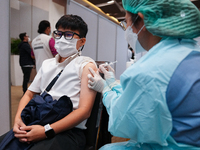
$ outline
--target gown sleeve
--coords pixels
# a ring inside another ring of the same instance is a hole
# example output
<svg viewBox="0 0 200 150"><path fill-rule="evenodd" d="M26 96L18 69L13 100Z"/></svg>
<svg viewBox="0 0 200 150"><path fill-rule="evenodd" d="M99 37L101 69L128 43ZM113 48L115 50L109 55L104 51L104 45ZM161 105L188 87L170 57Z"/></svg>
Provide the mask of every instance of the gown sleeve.
<svg viewBox="0 0 200 150"><path fill-rule="evenodd" d="M112 135L120 137L129 138L137 142L142 143L158 143L161 145L167 145L167 138L171 132L172 126L172 122L171 115L168 109L165 98L163 96L162 83L154 78L141 74L136 76L129 76L125 74L121 74L121 84L113 87L111 91L105 92L103 96L103 102L106 108L109 115L109 119L108 128Z"/></svg>

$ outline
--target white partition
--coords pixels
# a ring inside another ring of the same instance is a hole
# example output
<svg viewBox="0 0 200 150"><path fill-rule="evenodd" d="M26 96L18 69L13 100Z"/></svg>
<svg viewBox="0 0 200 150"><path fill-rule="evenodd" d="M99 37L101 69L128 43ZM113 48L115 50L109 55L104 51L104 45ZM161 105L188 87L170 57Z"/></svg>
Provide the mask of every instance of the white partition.
<svg viewBox="0 0 200 150"><path fill-rule="evenodd" d="M0 39L1 37L0 44L1 46L0 51L1 55L0 56L0 88L0 113L0 135L1 135L9 130L10 130L10 81L9 76L10 76L9 72L10 66L9 68L10 54L10 48L9 21L9 14L10 10L9 5L9 0L0 0L0 24L0 34L1 32Z"/></svg>
<svg viewBox="0 0 200 150"><path fill-rule="evenodd" d="M56 31L55 26L55 25L62 15L63 16L65 14L65 10L64 6L62 6L58 4L51 1L50 1L49 5L50 4L49 8L50 6L49 11L49 21L51 25L51 31L53 32L55 29Z"/></svg>
<svg viewBox="0 0 200 150"><path fill-rule="evenodd" d="M11 8L10 23L10 37L13 38L19 38L19 34L23 32L25 32L30 36L31 40L35 38L38 34L37 32L39 23L42 20L49 20L49 12L47 11L31 5L31 4L20 1L18 1L19 5L19 9L14 9L17 8L17 4L15 5L13 4Z"/></svg>
<svg viewBox="0 0 200 150"><path fill-rule="evenodd" d="M88 33L86 37L86 43L82 52L82 55L91 57L92 59L96 60L97 56L97 51L96 53L97 45L97 34L98 28L97 30L98 24L98 15L90 10L86 8L75 2L70 2L70 3L67 7L67 14L71 14L80 16L86 22L88 26Z"/></svg>
<svg viewBox="0 0 200 150"><path fill-rule="evenodd" d="M31 19L31 5L30 5L26 3L20 2L20 14L18 20L19 18L20 27L18 35L21 33L26 32L30 37L31 35L31 28L32 24Z"/></svg>
<svg viewBox="0 0 200 150"><path fill-rule="evenodd" d="M99 21L98 36L98 55L97 60L100 61L111 61L109 62L115 61L116 43L116 26L118 26L107 19L103 18L104 17L99 17Z"/></svg>
<svg viewBox="0 0 200 150"><path fill-rule="evenodd" d="M40 21L45 20L49 20L49 12L41 9L37 7L33 6L32 7L32 27L31 25L32 29L31 27L32 33L32 37L30 38L34 39L39 33L37 32L38 30L38 26L40 22Z"/></svg>
<svg viewBox="0 0 200 150"><path fill-rule="evenodd" d="M128 56L127 50L128 48L128 44L124 37L125 37L124 32L126 31L122 30L122 28L118 26L117 29L117 38L116 45L117 43L116 50L116 58L117 62L116 67L115 73L116 71L116 78L119 79L120 79L120 75L125 71L126 68L127 56L128 58L127 54Z"/></svg>
<svg viewBox="0 0 200 150"><path fill-rule="evenodd" d="M10 37L15 38L19 38L20 28L20 19L19 21L20 15L20 11L16 9L12 8L9 9L11 9L10 12L11 10L10 21L10 29L11 33L10 31Z"/></svg>
<svg viewBox="0 0 200 150"><path fill-rule="evenodd" d="M127 54L127 43L124 37L124 31L116 24L106 18L103 17L99 15L85 7L79 4L72 0L69 0L67 6L67 14L73 14L81 16L83 19L88 25L88 29L89 29L87 37L86 36L87 41L84 49L83 50L83 55L89 56L90 57L97 61L113 61L117 60L118 61L116 65L112 66L115 69L116 73L116 78L119 79L119 77L123 72L126 68Z"/></svg>

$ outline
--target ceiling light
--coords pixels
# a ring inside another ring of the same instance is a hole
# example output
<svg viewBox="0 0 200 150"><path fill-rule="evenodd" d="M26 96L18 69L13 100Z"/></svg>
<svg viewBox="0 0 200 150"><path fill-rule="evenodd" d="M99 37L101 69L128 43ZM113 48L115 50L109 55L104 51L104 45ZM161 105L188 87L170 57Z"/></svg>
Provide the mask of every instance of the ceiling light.
<svg viewBox="0 0 200 150"><path fill-rule="evenodd" d="M124 20L125 19L124 15L123 17L116 17L116 19L120 20Z"/></svg>
<svg viewBox="0 0 200 150"><path fill-rule="evenodd" d="M114 0L112 0L110 1L106 2L109 4L114 3Z"/></svg>
<svg viewBox="0 0 200 150"><path fill-rule="evenodd" d="M98 7L102 7L106 6L111 5L114 3L114 0L110 0L112 1L109 1L105 3L101 3L96 5Z"/></svg>

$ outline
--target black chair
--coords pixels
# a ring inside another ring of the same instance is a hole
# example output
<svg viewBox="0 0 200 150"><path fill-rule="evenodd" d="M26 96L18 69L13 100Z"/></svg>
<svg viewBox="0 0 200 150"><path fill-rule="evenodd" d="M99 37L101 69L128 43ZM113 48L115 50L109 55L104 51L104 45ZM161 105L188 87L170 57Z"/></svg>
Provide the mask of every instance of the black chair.
<svg viewBox="0 0 200 150"><path fill-rule="evenodd" d="M96 148L98 136L98 131L99 131L101 116L103 103L102 105L102 97L101 93L97 93L93 107L91 114L87 121L86 125L87 129L85 130L86 142L86 146L85 150L95 150Z"/></svg>
<svg viewBox="0 0 200 150"><path fill-rule="evenodd" d="M87 129L85 130L86 142L86 146L85 150L96 150L108 143L111 143L111 135L108 131L108 115L106 110L102 102L102 95L101 93L97 93L91 115L88 119L86 125Z"/></svg>
<svg viewBox="0 0 200 150"><path fill-rule="evenodd" d="M86 140L86 146L85 150L96 150L108 143L111 143L111 135L108 131L108 119L109 117L107 113L106 109L103 105L102 100L102 95L101 93L97 93L91 115L88 119L86 125L87 128L85 132ZM96 61L97 66L99 67L99 65L109 61ZM102 76L103 78L103 74L99 74Z"/></svg>

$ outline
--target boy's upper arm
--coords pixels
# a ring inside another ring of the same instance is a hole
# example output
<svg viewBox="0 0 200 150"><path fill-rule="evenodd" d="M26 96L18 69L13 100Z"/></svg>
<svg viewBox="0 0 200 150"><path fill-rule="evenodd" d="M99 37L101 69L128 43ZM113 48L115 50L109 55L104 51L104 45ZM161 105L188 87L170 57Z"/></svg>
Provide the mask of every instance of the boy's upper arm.
<svg viewBox="0 0 200 150"><path fill-rule="evenodd" d="M90 72L88 68L90 67L94 70L97 71L97 66L96 68L95 64L92 63L88 63L83 69L81 80L81 88L80 97L79 108L81 107L85 107L91 111L94 101L94 100L96 96L96 91L89 89L88 84L88 79L87 75L91 73Z"/></svg>

